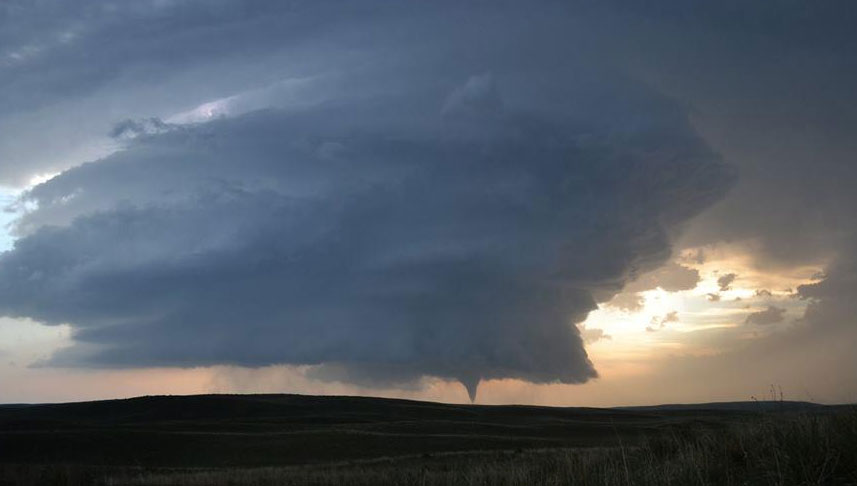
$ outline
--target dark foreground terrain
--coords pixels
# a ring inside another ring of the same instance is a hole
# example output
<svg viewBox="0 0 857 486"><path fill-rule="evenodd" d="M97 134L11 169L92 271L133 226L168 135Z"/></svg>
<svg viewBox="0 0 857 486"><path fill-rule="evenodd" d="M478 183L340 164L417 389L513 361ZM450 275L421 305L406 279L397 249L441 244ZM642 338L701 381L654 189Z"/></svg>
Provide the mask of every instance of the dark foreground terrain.
<svg viewBox="0 0 857 486"><path fill-rule="evenodd" d="M857 484L857 410L848 406L829 407L795 402L764 402L607 409L456 405L372 398L283 395L211 395L179 397L153 397L69 404L0 406L0 485L104 484L163 485L303 485L401 485L670 484L771 484Z"/></svg>

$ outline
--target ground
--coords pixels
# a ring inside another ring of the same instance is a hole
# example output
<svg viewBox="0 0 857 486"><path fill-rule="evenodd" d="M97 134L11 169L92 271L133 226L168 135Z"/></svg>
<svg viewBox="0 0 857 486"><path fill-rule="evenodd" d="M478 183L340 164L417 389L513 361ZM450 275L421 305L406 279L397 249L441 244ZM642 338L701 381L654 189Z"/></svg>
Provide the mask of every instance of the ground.
<svg viewBox="0 0 857 486"><path fill-rule="evenodd" d="M360 397L324 397L293 395L207 395L199 396L146 397L84 403L0 406L0 484L414 484L526 484L533 481L561 484L658 484L662 480L679 481L688 474L698 484L850 484L857 484L857 468L849 478L857 447L857 414L848 406L831 407L797 402L760 402L611 409L460 405Z"/></svg>

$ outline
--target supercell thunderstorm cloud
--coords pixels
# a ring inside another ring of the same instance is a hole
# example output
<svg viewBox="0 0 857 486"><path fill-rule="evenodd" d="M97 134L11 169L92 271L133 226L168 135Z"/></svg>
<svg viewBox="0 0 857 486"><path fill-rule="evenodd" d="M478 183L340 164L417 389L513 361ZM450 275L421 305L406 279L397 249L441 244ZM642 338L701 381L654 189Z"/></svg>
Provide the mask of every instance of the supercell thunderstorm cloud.
<svg viewBox="0 0 857 486"><path fill-rule="evenodd" d="M154 0L137 2L8 0L0 3L0 221L0 356L0 380L46 369L93 375L105 371L295 368L309 381L377 390L418 390L427 383L465 384L472 400L481 381L505 379L494 402L532 399L500 392L534 384L589 384L564 390L596 386L617 401L635 401L666 382L656 400L746 399L759 384L784 383L795 388L830 377L825 389L853 393L856 345L857 201L855 194L857 40L842 1L804 9L799 2L662 1L644 8L635 2L329 1ZM24 356L2 330L23 327L66 334ZM621 394L637 386L640 396Z"/></svg>
<svg viewBox="0 0 857 486"><path fill-rule="evenodd" d="M0 258L0 314L51 324L71 324L75 344L51 356L50 365L94 367L304 364L319 365L317 376L359 383L407 383L426 375L458 379L473 392L479 380L510 377L536 382L582 383L597 375L576 326L602 300L619 291L630 274L662 265L671 254L670 231L724 195L734 174L696 134L679 104L556 43L549 31L505 52L492 44L504 42L505 32L488 16L478 36L463 25L427 25L448 30L428 45L401 31L375 37L356 47L360 62L290 64L295 81L220 101L182 123L142 117L121 122L111 132L122 147L110 156L69 169L20 196L31 209L18 223L16 246ZM323 42L345 42L334 35Z"/></svg>
<svg viewBox="0 0 857 486"><path fill-rule="evenodd" d="M694 135L679 111L642 91L631 100L607 84L593 89L566 84L558 88L567 105L540 109L506 103L493 76L474 76L456 87L330 101L298 111L267 110L137 137L116 155L69 170L24 195L38 207L23 220L30 230L0 262L1 312L52 324L72 323L78 345L53 356L54 363L98 366L239 364L243 365L340 363L351 379L406 380L425 375L471 379L514 377L535 381L582 382L595 375L575 326L595 305L594 296L616 291L631 271L660 264L669 254L668 230L723 193L730 172ZM591 122L601 109L628 113L616 124ZM515 85L519 100L539 96ZM586 107L588 97L604 100Z"/></svg>

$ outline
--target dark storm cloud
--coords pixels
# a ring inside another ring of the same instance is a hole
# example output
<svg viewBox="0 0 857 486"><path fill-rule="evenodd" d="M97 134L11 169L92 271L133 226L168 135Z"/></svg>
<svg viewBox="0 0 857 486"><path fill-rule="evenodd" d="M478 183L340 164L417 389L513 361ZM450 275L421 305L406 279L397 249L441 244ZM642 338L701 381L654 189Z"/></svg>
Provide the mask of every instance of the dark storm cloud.
<svg viewBox="0 0 857 486"><path fill-rule="evenodd" d="M625 281L654 270L669 258L671 237L686 228L688 245L751 241L756 265L773 268L820 261L848 262L857 255L855 144L857 64L851 2L702 2L542 2L371 2L21 1L0 4L0 184L20 183L35 173L69 168L110 130L131 147L103 161L78 167L27 194L39 207L20 222L18 247L0 259L1 312L75 325L77 344L56 362L106 365L299 362L332 361L328 375L402 382L425 372L464 379L464 368L488 375L572 381L592 375L576 332L561 327L620 290ZM852 266L836 262L817 286L798 291L812 302L803 321L824 330L854 329ZM681 224L721 195L730 178L692 134L684 115L689 106L707 141L739 168L740 180L731 196L688 224ZM154 123L218 98L230 115L270 107L276 110L190 127ZM688 289L698 277L684 270L670 288ZM655 89L678 99L676 104L654 94Z"/></svg>
<svg viewBox="0 0 857 486"><path fill-rule="evenodd" d="M39 207L22 221L24 235L0 260L0 312L52 324L72 323L76 345L57 354L51 363L84 366L187 366L226 363L254 366L276 363L322 364L318 376L365 383L402 383L426 375L456 378L474 388L479 379L513 377L539 382L583 382L595 375L576 326L595 305L593 294L618 290L633 268L654 268L670 255L668 230L724 194L732 173L702 144L668 100L603 73L597 85L558 76L555 83L534 86L481 73L453 84L440 83L390 95L356 96L294 112L270 110L134 138L127 149L106 159L74 168L29 192L24 198ZM541 96L565 100L549 110L538 107ZM627 115L605 120L603 112Z"/></svg>

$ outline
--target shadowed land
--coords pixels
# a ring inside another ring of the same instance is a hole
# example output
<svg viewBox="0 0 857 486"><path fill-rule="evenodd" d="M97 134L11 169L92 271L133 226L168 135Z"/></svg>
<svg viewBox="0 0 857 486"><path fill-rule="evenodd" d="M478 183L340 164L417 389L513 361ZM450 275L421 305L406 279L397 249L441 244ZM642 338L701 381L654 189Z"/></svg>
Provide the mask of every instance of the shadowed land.
<svg viewBox="0 0 857 486"><path fill-rule="evenodd" d="M608 409L461 405L359 397L323 397L292 395L210 395L202 396L150 397L82 403L0 406L0 484L230 484L531 484L535 481L562 484L655 484L693 476L695 484L845 484L857 482L857 414L851 406L825 406L799 402L749 402Z"/></svg>

